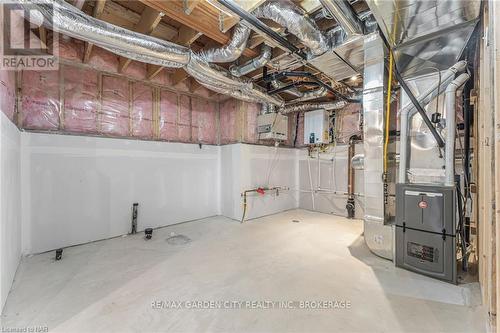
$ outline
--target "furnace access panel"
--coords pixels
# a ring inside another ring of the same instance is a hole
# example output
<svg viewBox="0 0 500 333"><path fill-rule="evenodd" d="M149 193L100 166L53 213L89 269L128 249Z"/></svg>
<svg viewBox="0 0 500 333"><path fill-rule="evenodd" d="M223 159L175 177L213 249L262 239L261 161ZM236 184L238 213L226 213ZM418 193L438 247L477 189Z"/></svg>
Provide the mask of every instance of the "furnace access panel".
<svg viewBox="0 0 500 333"><path fill-rule="evenodd" d="M403 184L397 184L396 193L396 266L450 282L456 283L456 219L455 188L435 185Z"/></svg>

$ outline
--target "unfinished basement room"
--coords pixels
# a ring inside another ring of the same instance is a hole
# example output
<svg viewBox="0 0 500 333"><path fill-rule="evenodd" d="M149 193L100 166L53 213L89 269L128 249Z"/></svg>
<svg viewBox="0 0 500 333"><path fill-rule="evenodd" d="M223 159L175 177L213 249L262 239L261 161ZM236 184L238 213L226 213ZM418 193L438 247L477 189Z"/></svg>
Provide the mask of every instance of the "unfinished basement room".
<svg viewBox="0 0 500 333"><path fill-rule="evenodd" d="M490 0L0 0L0 333L159 332L340 333L459 332L499 333L500 289L500 205L500 1Z"/></svg>

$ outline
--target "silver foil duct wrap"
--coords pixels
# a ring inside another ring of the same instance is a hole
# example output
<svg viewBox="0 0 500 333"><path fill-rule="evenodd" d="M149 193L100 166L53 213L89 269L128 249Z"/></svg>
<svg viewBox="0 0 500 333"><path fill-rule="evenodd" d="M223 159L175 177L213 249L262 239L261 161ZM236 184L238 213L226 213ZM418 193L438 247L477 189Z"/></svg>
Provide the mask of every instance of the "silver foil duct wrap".
<svg viewBox="0 0 500 333"><path fill-rule="evenodd" d="M142 34L136 33L109 23L96 19L84 13L75 7L61 0L18 0L18 3L25 9L36 9L44 16L44 26L65 35L92 43L119 55L138 61L162 66L175 68L182 67L189 62L190 54L188 48L160 39ZM30 19L37 20L41 19L35 17Z"/></svg>
<svg viewBox="0 0 500 333"><path fill-rule="evenodd" d="M294 96L298 97L302 97L303 95L303 93L299 91L296 87L290 87L289 89L285 90L288 93ZM278 80L273 80L272 79L271 84L274 89L277 89L285 87L287 84L284 83Z"/></svg>
<svg viewBox="0 0 500 333"><path fill-rule="evenodd" d="M348 103L345 101L335 101L333 102L308 103L294 105L290 105L286 106L280 110L280 113L285 114L293 113L298 112L304 112L322 109L327 110L337 110L347 106Z"/></svg>
<svg viewBox="0 0 500 333"><path fill-rule="evenodd" d="M255 58L240 66L234 66L234 65L230 67L230 72L235 76L240 77L266 65L271 58L272 54L272 48L264 43L261 48L261 52L259 56Z"/></svg>
<svg viewBox="0 0 500 333"><path fill-rule="evenodd" d="M318 98L326 96L328 92L326 88L324 87L319 87L319 88L306 92L303 93L301 97L298 98L291 101L291 103L295 104L296 103L307 101Z"/></svg>
<svg viewBox="0 0 500 333"><path fill-rule="evenodd" d="M187 48L173 43L125 29L94 18L86 14L62 0L18 0L18 4L23 8L28 10L37 9L43 17L29 16L32 23L43 22L46 27L68 36L95 44L118 55L142 62L173 68L183 68L201 84L211 90L249 102L268 103L282 107L285 102L278 96L271 96L247 79L235 77L228 71L214 64L210 64L209 61L218 61L231 58L237 59L245 49L250 30L240 25L236 27L231 41L228 45L209 53L195 54Z"/></svg>
<svg viewBox="0 0 500 333"><path fill-rule="evenodd" d="M199 52L198 55L200 58L208 62L223 63L232 62L238 59L241 55L245 49L251 32L250 28L247 27L239 23L234 29L231 41L227 44L221 47L207 50Z"/></svg>
<svg viewBox="0 0 500 333"><path fill-rule="evenodd" d="M304 45L308 47L313 55L317 56L322 54L329 50L330 47L326 38L319 29L313 20L307 17L305 12L299 7L289 0L274 0L265 3L252 12L256 17L269 19L279 24L287 29L291 33L297 37Z"/></svg>

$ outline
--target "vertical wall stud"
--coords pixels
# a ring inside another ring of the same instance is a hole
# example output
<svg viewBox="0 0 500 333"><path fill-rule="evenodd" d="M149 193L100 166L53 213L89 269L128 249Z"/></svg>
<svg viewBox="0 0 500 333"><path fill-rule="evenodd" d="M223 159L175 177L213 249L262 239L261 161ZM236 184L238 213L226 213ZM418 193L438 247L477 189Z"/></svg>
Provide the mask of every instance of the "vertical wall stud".
<svg viewBox="0 0 500 333"><path fill-rule="evenodd" d="M22 116L21 118L22 110L22 71L16 71L15 76L15 112L13 116L13 119L14 123L19 127L17 128L22 128Z"/></svg>
<svg viewBox="0 0 500 333"><path fill-rule="evenodd" d="M59 121L59 128L60 130L64 130L65 107L65 90L64 69L64 65L60 65L59 68Z"/></svg>
<svg viewBox="0 0 500 333"><path fill-rule="evenodd" d="M97 107L96 124L96 128L98 133L100 133L102 129L101 123L102 103L103 93L102 95L103 83L103 76L102 72L98 72L98 103Z"/></svg>
<svg viewBox="0 0 500 333"><path fill-rule="evenodd" d="M133 111L133 93L134 91L133 86L133 82L129 80L128 83L129 92L128 95L129 95L128 102L128 106L129 126L129 136L132 137L133 137L134 133L133 132L133 115L132 117Z"/></svg>

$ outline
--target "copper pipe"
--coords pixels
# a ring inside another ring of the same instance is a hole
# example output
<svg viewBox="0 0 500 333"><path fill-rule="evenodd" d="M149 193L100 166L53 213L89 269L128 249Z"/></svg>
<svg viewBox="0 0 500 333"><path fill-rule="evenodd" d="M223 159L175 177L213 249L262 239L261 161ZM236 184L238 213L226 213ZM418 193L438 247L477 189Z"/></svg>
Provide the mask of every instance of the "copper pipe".
<svg viewBox="0 0 500 333"><path fill-rule="evenodd" d="M352 159L355 154L355 144L361 140L361 137L358 135L353 135L349 138L348 157L348 198L347 202L346 207L348 214L348 218L354 218L355 212L355 204L354 200L355 194L354 195L355 183L355 171L352 165Z"/></svg>

